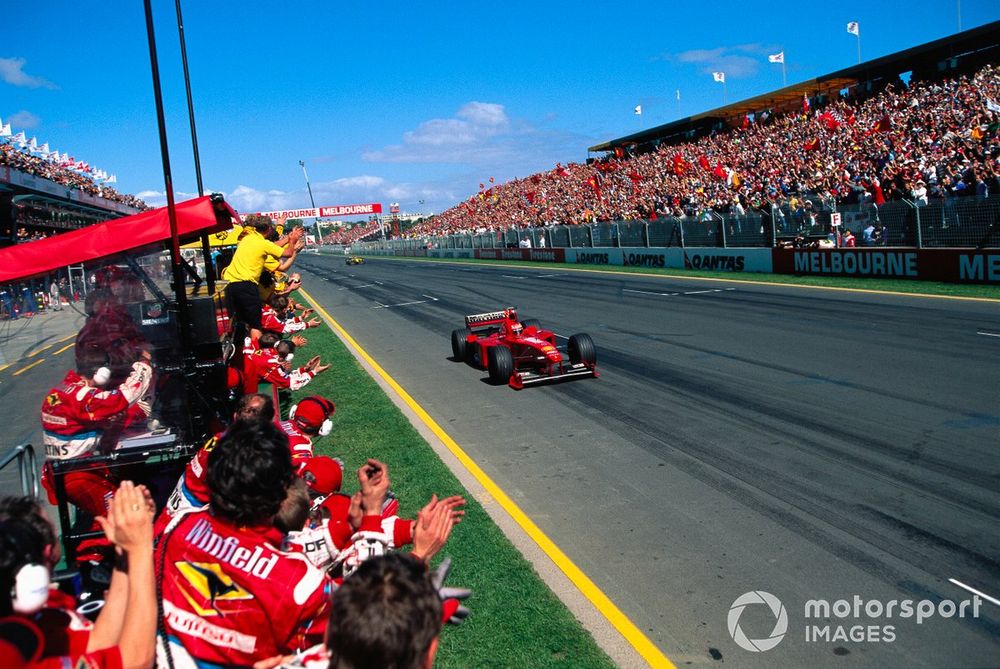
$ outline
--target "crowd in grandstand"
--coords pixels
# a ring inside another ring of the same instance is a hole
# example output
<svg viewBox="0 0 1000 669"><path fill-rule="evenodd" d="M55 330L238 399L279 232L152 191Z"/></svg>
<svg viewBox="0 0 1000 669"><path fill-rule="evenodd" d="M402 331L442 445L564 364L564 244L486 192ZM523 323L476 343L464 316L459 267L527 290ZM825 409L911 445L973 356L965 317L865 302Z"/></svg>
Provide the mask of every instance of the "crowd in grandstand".
<svg viewBox="0 0 1000 669"><path fill-rule="evenodd" d="M128 205L144 211L149 208L143 201L133 195L123 194L106 183L102 183L90 175L36 155L32 155L27 149L22 149L12 143L0 143L0 165L46 179L70 188L78 189L92 195Z"/></svg>
<svg viewBox="0 0 1000 669"><path fill-rule="evenodd" d="M783 114L762 113L744 119L731 129L687 143L667 145L633 156L626 150L589 164L557 164L555 169L484 189L466 201L409 229L410 236L497 231L509 228L624 220L648 220L666 216L701 217L710 212L721 214L769 213L774 205L785 205L793 212L863 203L879 205L887 201L907 199L920 205L934 199L999 194L1000 124L1000 68L987 65L972 76L930 81L898 81L869 96L855 90L831 100L803 101L802 108Z"/></svg>
<svg viewBox="0 0 1000 669"><path fill-rule="evenodd" d="M250 216L224 275L243 288L228 295L229 335L242 345L226 347L226 382L236 410L185 466L163 508L157 508L148 487L120 479L109 462L80 468L80 459L112 452L126 435L154 430L164 414L155 350L128 310L145 298L139 277L112 263L98 270L85 302L87 318L75 341L75 366L47 393L40 410L47 461L41 481L52 503L63 494L92 534L65 558L93 575L94 563L106 565L111 575L100 595L105 605L83 614L74 598L49 584L60 555L55 529L35 499L0 499L0 666L13 669L65 666L147 669L154 664L182 669L210 666L370 666L429 667L443 623L460 621L466 613L458 601L469 593L441 587L445 572L431 572L429 565L463 515L463 498L432 496L414 518L400 518L399 501L391 489L390 465L370 458L350 478L341 460L316 453L317 442L334 430L335 401L320 395L296 395L317 375L330 368L316 356L293 367L293 353L310 344L302 333L321 324L311 310L293 300L302 278L290 270L302 245L301 228L280 236L270 219ZM290 392L291 408L282 416L278 393ZM52 281L54 296L64 288Z"/></svg>

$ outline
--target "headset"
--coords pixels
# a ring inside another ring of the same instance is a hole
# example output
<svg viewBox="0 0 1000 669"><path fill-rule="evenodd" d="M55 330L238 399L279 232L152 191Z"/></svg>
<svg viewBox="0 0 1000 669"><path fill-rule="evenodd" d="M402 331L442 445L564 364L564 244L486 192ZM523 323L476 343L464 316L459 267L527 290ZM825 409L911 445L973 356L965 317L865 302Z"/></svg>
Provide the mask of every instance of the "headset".
<svg viewBox="0 0 1000 669"><path fill-rule="evenodd" d="M49 595L50 573L47 566L33 562L29 562L18 569L11 587L10 594L12 608L16 613L29 614L37 612L46 604ZM12 522L3 522L0 526L0 536L7 544L7 549L13 551L11 556L15 561L38 551L32 551L24 532Z"/></svg>
<svg viewBox="0 0 1000 669"><path fill-rule="evenodd" d="M105 386L110 381L111 375L110 369L106 366L102 366L97 369L92 377L93 382L98 386Z"/></svg>
<svg viewBox="0 0 1000 669"><path fill-rule="evenodd" d="M307 397L302 400L297 404L291 406L289 413L289 420L294 420L298 406L303 402L315 402L328 416L321 425L318 431L318 436L327 436L332 432L333 422L329 417L335 410L333 403L327 400L321 398Z"/></svg>

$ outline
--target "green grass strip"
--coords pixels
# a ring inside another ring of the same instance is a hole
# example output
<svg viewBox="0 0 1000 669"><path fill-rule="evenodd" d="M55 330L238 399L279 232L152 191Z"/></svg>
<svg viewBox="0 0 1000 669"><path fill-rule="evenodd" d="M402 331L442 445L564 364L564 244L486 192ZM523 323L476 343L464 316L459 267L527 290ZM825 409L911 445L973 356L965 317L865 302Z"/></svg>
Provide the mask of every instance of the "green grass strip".
<svg viewBox="0 0 1000 669"><path fill-rule="evenodd" d="M908 294L918 294L1000 300L1000 286L983 284L966 284L896 279L806 276L762 273L741 273L733 272L620 266L579 265L517 260L446 259L398 256L376 256L371 258L426 262L481 264L553 269L574 269L613 274L623 273L652 274L685 278L705 278L738 281L829 288L840 288Z"/></svg>
<svg viewBox="0 0 1000 669"><path fill-rule="evenodd" d="M453 568L447 584L474 590L466 603L473 613L460 626L446 626L441 636L435 668L503 667L567 668L614 667L611 660L541 579L476 501L472 498L422 437L330 329L325 326L307 331L308 344L301 351L304 358L319 354L334 366L294 395L299 398L318 393L333 400L337 406L332 434L317 441L316 453L337 456L345 461L344 492L357 491L356 471L369 456L388 463L393 490L399 497L401 517L412 518L433 492L441 496L461 494L467 499L466 514L436 561L446 555L453 558Z"/></svg>

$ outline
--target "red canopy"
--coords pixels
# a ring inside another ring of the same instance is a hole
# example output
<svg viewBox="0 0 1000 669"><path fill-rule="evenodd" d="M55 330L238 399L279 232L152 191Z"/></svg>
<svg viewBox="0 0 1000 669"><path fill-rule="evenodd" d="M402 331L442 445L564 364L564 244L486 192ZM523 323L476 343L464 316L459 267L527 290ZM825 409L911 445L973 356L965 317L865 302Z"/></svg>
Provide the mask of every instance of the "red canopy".
<svg viewBox="0 0 1000 669"><path fill-rule="evenodd" d="M163 207L131 216L115 219L44 239L16 245L0 249L0 283L51 271L69 265L98 259L170 239L170 226L167 208ZM237 213L219 197L214 203L209 195L176 204L178 236L182 239L197 234L206 234L227 230L240 219Z"/></svg>

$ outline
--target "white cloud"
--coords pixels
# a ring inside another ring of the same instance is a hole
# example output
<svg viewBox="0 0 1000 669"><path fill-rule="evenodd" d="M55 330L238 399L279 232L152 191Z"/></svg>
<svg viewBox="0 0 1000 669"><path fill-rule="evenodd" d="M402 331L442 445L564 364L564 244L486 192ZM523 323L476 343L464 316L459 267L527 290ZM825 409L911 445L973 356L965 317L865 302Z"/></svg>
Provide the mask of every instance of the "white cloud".
<svg viewBox="0 0 1000 669"><path fill-rule="evenodd" d="M699 66L701 72L707 74L717 71L725 72L728 78L740 78L751 77L757 74L761 65L766 63L766 55L780 50L779 46L754 43L723 47L719 47L711 49L700 49L690 50L674 54L665 54L655 59Z"/></svg>
<svg viewBox="0 0 1000 669"><path fill-rule="evenodd" d="M0 79L11 85L30 88L38 88L42 87L52 89L58 88L56 85L41 77L30 75L24 72L23 68L26 62L25 58L0 58Z"/></svg>
<svg viewBox="0 0 1000 669"><path fill-rule="evenodd" d="M10 116L6 122L10 123L14 129L31 129L37 127L41 120L38 116L26 110L22 110Z"/></svg>
<svg viewBox="0 0 1000 669"><path fill-rule="evenodd" d="M415 129L404 133L401 144L389 145L380 150L368 151L362 154L363 159L372 162L408 163L430 163L481 162L484 158L498 160L513 153L514 149L508 145L508 141L523 133L532 131L528 126L511 122L502 104L471 101L460 108L451 119L431 119L422 123Z"/></svg>

